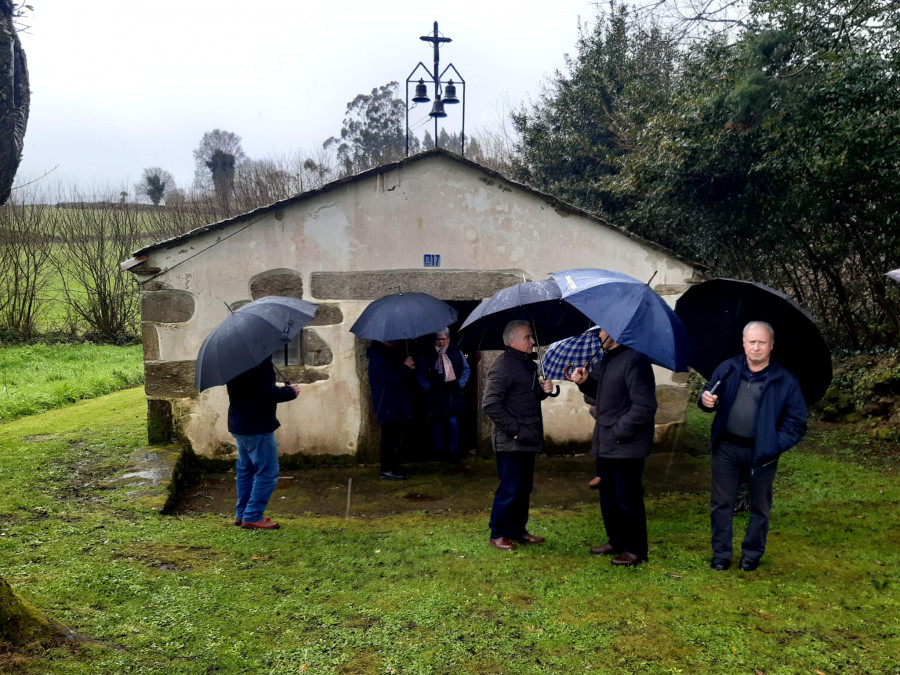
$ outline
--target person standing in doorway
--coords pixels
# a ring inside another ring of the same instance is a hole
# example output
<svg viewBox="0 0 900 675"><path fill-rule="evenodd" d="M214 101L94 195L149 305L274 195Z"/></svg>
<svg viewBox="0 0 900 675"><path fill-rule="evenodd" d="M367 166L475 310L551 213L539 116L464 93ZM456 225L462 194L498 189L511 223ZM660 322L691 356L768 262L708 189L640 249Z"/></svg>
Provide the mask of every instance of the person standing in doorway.
<svg viewBox="0 0 900 675"><path fill-rule="evenodd" d="M428 351L420 356L416 371L416 377L419 384L425 392L425 406L432 434L434 450L438 456L447 455L451 462L460 463L459 446L459 425L458 416L465 411L465 399L463 390L470 376L470 369L463 353L456 345L451 344L449 330L445 328L434 334L434 351Z"/></svg>
<svg viewBox="0 0 900 675"><path fill-rule="evenodd" d="M282 386L276 385L274 368L271 356L258 365L238 375L226 384L229 399L228 418L228 429L236 441L238 452L236 471L236 484L237 498L234 523L246 529L278 529L280 525L263 515L277 483L279 474L278 450L274 432L280 425L276 417L276 404L296 399L300 391L299 385L293 384Z"/></svg>
<svg viewBox="0 0 900 675"><path fill-rule="evenodd" d="M373 341L366 353L369 360L368 371L373 405L376 417L381 428L380 463L380 475L381 479L397 481L405 480L406 476L400 466L400 455L403 444L413 418L413 412L408 389L410 376L415 367L414 359L400 348L395 341Z"/></svg>

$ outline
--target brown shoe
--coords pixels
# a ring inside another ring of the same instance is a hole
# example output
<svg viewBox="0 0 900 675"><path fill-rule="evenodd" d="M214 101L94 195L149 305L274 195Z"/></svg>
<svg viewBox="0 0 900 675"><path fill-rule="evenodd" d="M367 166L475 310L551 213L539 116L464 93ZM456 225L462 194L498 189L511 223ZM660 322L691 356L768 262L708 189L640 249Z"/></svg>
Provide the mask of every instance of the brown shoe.
<svg viewBox="0 0 900 675"><path fill-rule="evenodd" d="M545 538L534 535L527 533L521 536L523 537L510 539L512 541L517 543L534 544L540 544L545 542L547 540Z"/></svg>
<svg viewBox="0 0 900 675"><path fill-rule="evenodd" d="M515 550L515 545L506 537L502 537L498 538L494 538L490 539L490 545L495 548L502 551L510 551Z"/></svg>
<svg viewBox="0 0 900 675"><path fill-rule="evenodd" d="M600 546L590 548L590 553L593 555L618 555L622 551L617 551L611 544L607 543Z"/></svg>
<svg viewBox="0 0 900 675"><path fill-rule="evenodd" d="M634 554L629 552L623 552L611 560L611 563L616 566L635 566L644 561Z"/></svg>
<svg viewBox="0 0 900 675"><path fill-rule="evenodd" d="M236 518L234 521L234 525L237 526L241 526L243 521L240 518Z"/></svg>
<svg viewBox="0 0 900 675"><path fill-rule="evenodd" d="M260 520L255 522L242 521L241 526L246 529L279 529L280 525L277 523L272 521L267 517L265 517Z"/></svg>

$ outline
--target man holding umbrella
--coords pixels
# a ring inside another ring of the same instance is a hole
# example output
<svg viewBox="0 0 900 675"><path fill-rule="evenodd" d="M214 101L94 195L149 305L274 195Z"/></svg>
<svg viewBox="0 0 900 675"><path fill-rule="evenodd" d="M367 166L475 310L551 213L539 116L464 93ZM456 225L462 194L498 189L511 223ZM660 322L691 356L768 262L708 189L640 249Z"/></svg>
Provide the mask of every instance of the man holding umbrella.
<svg viewBox="0 0 900 675"><path fill-rule="evenodd" d="M733 509L737 492L742 480L747 480L750 499L750 519L743 542L739 568L748 572L756 569L765 550L772 499L772 488L779 456L802 440L807 428L807 407L800 385L795 375L770 359L775 340L773 326L763 321L751 321L743 328L743 353L721 363L712 374L698 401L699 407L706 412L717 412L711 430L712 472L710 508L711 517L712 569L723 571L730 567L733 550Z"/></svg>
<svg viewBox="0 0 900 675"><path fill-rule="evenodd" d="M539 544L545 542L544 538L530 534L526 531L536 455L541 451L543 440L541 401L552 394L554 383L550 380L539 380L534 352L535 340L531 324L524 320L513 320L508 323L503 331L504 353L493 363L488 374L481 408L494 424L492 439L496 457L499 481L494 498L490 522L490 545L501 551L515 550L515 543Z"/></svg>
<svg viewBox="0 0 900 675"><path fill-rule="evenodd" d="M228 430L235 439L238 450L238 458L236 468L236 483L237 497L235 523L246 529L279 529L279 524L262 515L277 484L279 472L278 452L274 432L280 425L276 417L276 407L278 403L296 399L301 388L296 383L277 387L272 360L270 356L258 365L240 374L226 384L229 399Z"/></svg>
<svg viewBox="0 0 900 675"><path fill-rule="evenodd" d="M229 396L228 429L235 439L238 450L236 473L237 502L235 512L235 524L248 529L277 529L280 525L262 516L279 477L278 453L274 432L280 425L275 415L277 403L295 399L299 393L299 385L276 386L272 355L284 349L315 316L318 305L297 298L277 296L265 296L235 309L207 336L200 348L195 367L195 387L201 392L211 387L225 385Z"/></svg>
<svg viewBox="0 0 900 675"><path fill-rule="evenodd" d="M635 566L648 559L648 539L642 479L646 457L651 453L654 436L654 422L657 405L654 376L650 359L642 353L618 343L603 329L598 334L604 355L596 369L578 367L572 373L571 378L583 393L594 398L596 411L591 453L596 458L602 518L608 539L607 543L590 549L592 555L613 555L612 564L618 566Z"/></svg>

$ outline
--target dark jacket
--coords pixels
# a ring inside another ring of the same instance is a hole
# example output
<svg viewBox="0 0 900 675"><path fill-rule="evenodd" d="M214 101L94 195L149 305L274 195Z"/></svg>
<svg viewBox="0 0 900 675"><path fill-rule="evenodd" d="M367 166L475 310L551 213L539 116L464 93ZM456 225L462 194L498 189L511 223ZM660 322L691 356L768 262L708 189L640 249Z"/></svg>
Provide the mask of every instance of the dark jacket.
<svg viewBox="0 0 900 675"><path fill-rule="evenodd" d="M757 466L763 466L772 462L781 454L801 441L806 432L808 411L799 383L794 375L773 361L769 366L769 371L760 396L755 423L754 459ZM746 359L745 355L739 355L725 361L716 368L703 391L709 391L717 382L722 381L715 393L719 396L716 409L705 408L698 398L698 406L706 412L717 412L711 431L711 451L715 452L721 442L730 411L736 397Z"/></svg>
<svg viewBox="0 0 900 675"><path fill-rule="evenodd" d="M407 386L412 372L404 363L407 353L397 347L390 347L381 342L373 341L366 353L369 359L368 372L374 410L378 423L409 420L414 417Z"/></svg>
<svg viewBox="0 0 900 675"><path fill-rule="evenodd" d="M296 394L291 387L277 386L275 380L275 373L271 358L267 358L265 361L229 381L226 386L229 398L228 419L228 431L240 435L255 435L271 433L277 429L280 425L276 417L276 407L278 403L296 399Z"/></svg>
<svg viewBox="0 0 900 675"><path fill-rule="evenodd" d="M639 459L647 457L652 451L654 432L654 422L657 403L655 392L655 381L650 360L644 355L623 345L619 345L605 354L598 366L579 387L582 392L595 398L596 420L593 434L591 456L614 459Z"/></svg>
<svg viewBox="0 0 900 675"><path fill-rule="evenodd" d="M493 442L495 452L540 452L543 440L541 401L548 396L541 388L537 374L537 366L532 355L507 347L505 351L494 363L488 373L481 407L494 424Z"/></svg>
<svg viewBox="0 0 900 675"><path fill-rule="evenodd" d="M447 349L447 355L453 367L457 379L445 383L444 373L436 368L438 355L436 350L428 350L417 360L416 377L419 384L425 392L425 404L427 412L433 415L444 416L454 416L465 412L465 400L463 389L470 376L470 369L461 350L456 345L450 344Z"/></svg>

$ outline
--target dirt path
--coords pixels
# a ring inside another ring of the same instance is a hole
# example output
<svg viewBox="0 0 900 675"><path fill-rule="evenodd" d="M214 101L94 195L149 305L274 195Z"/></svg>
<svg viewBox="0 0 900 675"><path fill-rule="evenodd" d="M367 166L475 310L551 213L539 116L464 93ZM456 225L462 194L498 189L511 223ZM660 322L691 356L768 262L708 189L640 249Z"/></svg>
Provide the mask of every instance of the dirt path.
<svg viewBox="0 0 900 675"><path fill-rule="evenodd" d="M497 482L494 460L472 457L457 466L435 462L406 464L407 480L395 482L379 479L376 466L335 467L283 472L270 504L272 513L345 515L347 508L348 482L352 479L350 513L355 517L412 511L469 513L489 509ZM594 473L594 460L588 457L540 457L537 462L532 507L562 507L597 501L597 492L588 489L587 483ZM693 457L685 453L654 454L648 459L645 475L645 485L649 497L669 492L698 493L708 491L708 461L706 457ZM206 474L199 482L188 489L180 511L231 514L235 498L234 473Z"/></svg>

